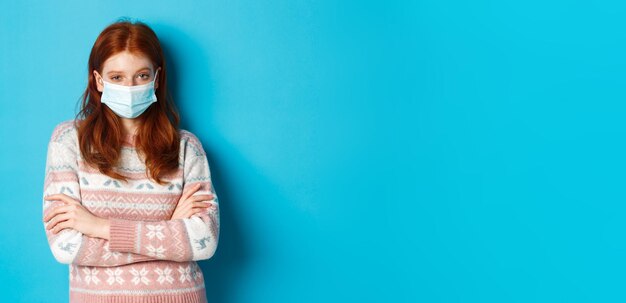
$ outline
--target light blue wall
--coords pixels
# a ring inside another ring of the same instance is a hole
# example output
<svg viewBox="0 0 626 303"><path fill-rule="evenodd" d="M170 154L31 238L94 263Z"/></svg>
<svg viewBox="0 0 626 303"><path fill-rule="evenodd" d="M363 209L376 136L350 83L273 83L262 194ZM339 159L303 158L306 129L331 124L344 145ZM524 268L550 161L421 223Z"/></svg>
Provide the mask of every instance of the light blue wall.
<svg viewBox="0 0 626 303"><path fill-rule="evenodd" d="M176 1L3 1L0 5L0 196L0 291L3 302L42 302L45 295L67 303L68 285L67 266L55 262L47 246L41 220L41 198L47 140L55 123L72 118L85 85L88 53L99 31L120 16L129 16L150 23L163 42L171 68L171 84L183 118L183 127L197 134L207 150L222 213L222 233L216 257L201 263L207 279L207 295L214 302L625 302L626 243L625 136L626 7L618 1L311 1Z"/></svg>

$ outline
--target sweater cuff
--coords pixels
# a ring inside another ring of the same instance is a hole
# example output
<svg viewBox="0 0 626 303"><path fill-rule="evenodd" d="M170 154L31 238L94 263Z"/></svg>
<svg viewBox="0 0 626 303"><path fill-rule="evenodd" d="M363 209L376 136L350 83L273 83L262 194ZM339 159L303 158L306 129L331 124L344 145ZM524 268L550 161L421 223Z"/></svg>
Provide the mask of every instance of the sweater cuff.
<svg viewBox="0 0 626 303"><path fill-rule="evenodd" d="M137 223L132 221L116 218L110 218L110 232L109 249L110 251L127 252L135 252L135 243L136 227Z"/></svg>

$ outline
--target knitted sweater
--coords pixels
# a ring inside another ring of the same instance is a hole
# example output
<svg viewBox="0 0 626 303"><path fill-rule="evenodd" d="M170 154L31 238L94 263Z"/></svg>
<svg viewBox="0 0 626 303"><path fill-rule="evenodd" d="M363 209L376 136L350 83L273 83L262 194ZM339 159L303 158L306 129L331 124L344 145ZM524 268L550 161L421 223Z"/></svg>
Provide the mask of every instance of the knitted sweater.
<svg viewBox="0 0 626 303"><path fill-rule="evenodd" d="M48 144L44 186L44 195L62 193L80 201L84 207L95 215L110 220L110 240L88 236L74 229L65 229L55 235L46 228L46 236L52 253L57 261L69 265L70 302L92 303L97 302L173 302L180 303L207 302L203 273L196 261L211 258L216 250L219 237L219 207L218 200L212 185L209 166L204 149L196 136L187 130L180 129L179 169L165 178L168 184L160 185L148 178L143 158L136 150L133 135L126 136L122 145L120 162L113 169L128 178L128 183L108 177L83 161L80 152L74 120L66 120L55 126ZM181 195L197 183L202 183L201 188L193 195L212 194L214 206L194 215L190 218L170 220ZM57 202L43 200L43 215L61 204Z"/></svg>

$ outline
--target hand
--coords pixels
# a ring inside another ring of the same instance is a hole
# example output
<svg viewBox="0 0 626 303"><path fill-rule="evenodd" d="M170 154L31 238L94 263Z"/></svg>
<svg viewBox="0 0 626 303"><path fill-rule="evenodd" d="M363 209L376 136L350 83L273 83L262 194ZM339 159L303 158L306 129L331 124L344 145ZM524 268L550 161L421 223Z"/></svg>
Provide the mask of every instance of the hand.
<svg viewBox="0 0 626 303"><path fill-rule="evenodd" d="M45 197L45 200L55 201L57 203L61 203L62 206L57 206L44 216L43 221L49 223L46 229L52 229L52 233L55 234L66 228L72 228L88 236L104 238L107 232L108 226L108 220L94 215L83 206L80 201L74 199L64 194L54 194Z"/></svg>
<svg viewBox="0 0 626 303"><path fill-rule="evenodd" d="M211 194L207 195L201 195L191 196L200 189L202 184L199 183L195 185L191 189L181 197L171 218L171 220L189 218L196 213L204 211L207 207L216 208L210 201L215 197Z"/></svg>

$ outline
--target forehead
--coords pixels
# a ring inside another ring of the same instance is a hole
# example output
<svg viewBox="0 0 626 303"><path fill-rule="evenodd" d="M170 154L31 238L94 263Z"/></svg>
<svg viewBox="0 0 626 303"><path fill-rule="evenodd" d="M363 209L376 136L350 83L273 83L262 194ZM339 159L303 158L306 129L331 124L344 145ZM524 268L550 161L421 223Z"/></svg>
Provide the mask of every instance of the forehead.
<svg viewBox="0 0 626 303"><path fill-rule="evenodd" d="M134 73L144 68L148 68L152 71L153 67L151 60L148 57L141 54L136 54L125 51L116 54L110 57L104 62L103 67L103 73L107 73L109 71L117 71L130 73Z"/></svg>

